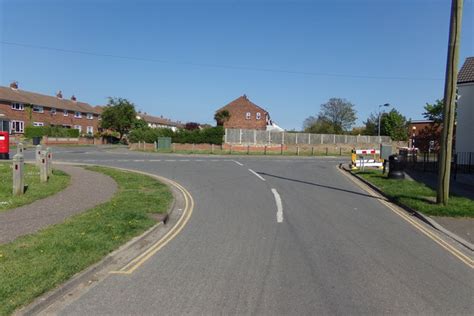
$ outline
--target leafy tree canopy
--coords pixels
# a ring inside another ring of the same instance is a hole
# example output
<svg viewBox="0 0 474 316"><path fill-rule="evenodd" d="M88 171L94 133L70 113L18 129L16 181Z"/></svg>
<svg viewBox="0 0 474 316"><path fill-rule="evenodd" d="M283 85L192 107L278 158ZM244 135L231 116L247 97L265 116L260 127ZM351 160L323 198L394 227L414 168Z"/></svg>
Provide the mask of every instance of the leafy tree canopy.
<svg viewBox="0 0 474 316"><path fill-rule="evenodd" d="M394 140L408 140L408 131L407 129L408 123L405 116L395 109L392 109L390 112L381 114L380 123L380 134L383 136L390 136ZM377 114L371 113L365 122L365 134L370 135L378 135L378 120L379 118Z"/></svg>
<svg viewBox="0 0 474 316"><path fill-rule="evenodd" d="M120 98L114 98L110 97L108 103L101 115L101 127L105 129L109 129L115 131L119 133L119 137L121 140L124 135L130 131L130 130L137 121L136 116L135 105L126 99Z"/></svg>
<svg viewBox="0 0 474 316"><path fill-rule="evenodd" d="M356 116L356 112L352 103L345 99L337 98L331 98L329 101L321 105L321 109L317 117L311 116L306 119L303 124L305 131L316 133L324 133L341 134L348 131L354 124L357 118Z"/></svg>
<svg viewBox="0 0 474 316"><path fill-rule="evenodd" d="M218 126L221 126L230 119L230 112L227 110L221 110L215 114L214 119L215 119Z"/></svg>
<svg viewBox="0 0 474 316"><path fill-rule="evenodd" d="M426 103L424 107L425 112L423 114L424 118L429 119L427 120L432 120L436 123L441 123L443 120L443 114L444 102L445 101L437 99L433 104Z"/></svg>

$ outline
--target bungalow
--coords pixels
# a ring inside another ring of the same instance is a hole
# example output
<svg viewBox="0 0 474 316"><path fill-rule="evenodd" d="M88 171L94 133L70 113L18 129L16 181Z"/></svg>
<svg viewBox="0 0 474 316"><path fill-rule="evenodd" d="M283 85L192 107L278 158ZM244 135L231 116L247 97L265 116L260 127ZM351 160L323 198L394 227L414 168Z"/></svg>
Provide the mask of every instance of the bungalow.
<svg viewBox="0 0 474 316"><path fill-rule="evenodd" d="M98 131L100 116L100 109L93 107L86 103L78 101L74 95L69 99L64 99L61 90L54 96L50 96L23 90L19 90L17 82L12 82L9 87L0 86L0 110L10 121L10 125L9 129L11 134L23 134L26 126L59 126L77 129L83 134L92 134Z"/></svg>
<svg viewBox="0 0 474 316"><path fill-rule="evenodd" d="M473 139L474 135L474 124L472 123L474 120L474 57L468 57L459 71L457 85L459 98L457 102L457 114L456 137L456 153L469 152L474 152L474 143Z"/></svg>

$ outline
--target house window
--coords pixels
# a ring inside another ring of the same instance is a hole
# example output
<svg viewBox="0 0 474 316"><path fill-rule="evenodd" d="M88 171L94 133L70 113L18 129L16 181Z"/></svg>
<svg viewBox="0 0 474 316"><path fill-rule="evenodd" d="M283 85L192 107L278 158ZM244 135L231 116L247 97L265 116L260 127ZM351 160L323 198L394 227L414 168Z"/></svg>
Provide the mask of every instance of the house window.
<svg viewBox="0 0 474 316"><path fill-rule="evenodd" d="M93 133L93 126L87 126L87 134L88 134L92 135Z"/></svg>
<svg viewBox="0 0 474 316"><path fill-rule="evenodd" d="M55 109L57 108L51 108L50 113L54 115L56 115L57 110Z"/></svg>
<svg viewBox="0 0 474 316"><path fill-rule="evenodd" d="M74 125L74 129L80 130L79 131L80 133L82 130L82 126L80 125Z"/></svg>
<svg viewBox="0 0 474 316"><path fill-rule="evenodd" d="M262 113L258 112L256 114L256 119L259 120L261 119L261 114Z"/></svg>
<svg viewBox="0 0 474 316"><path fill-rule="evenodd" d="M246 112L246 119L249 120L251 119L251 113L250 112Z"/></svg>
<svg viewBox="0 0 474 316"><path fill-rule="evenodd" d="M40 126L44 126L44 123L42 122L33 122L33 126L39 127Z"/></svg>
<svg viewBox="0 0 474 316"><path fill-rule="evenodd" d="M35 105L34 105L32 110L34 111L32 112L40 113L44 113L44 109L43 106Z"/></svg>
<svg viewBox="0 0 474 316"><path fill-rule="evenodd" d="M81 118L82 117L82 113L81 112L77 112L77 110L74 115L75 118Z"/></svg>
<svg viewBox="0 0 474 316"><path fill-rule="evenodd" d="M63 114L64 116L68 116L68 110L63 110Z"/></svg>
<svg viewBox="0 0 474 316"><path fill-rule="evenodd" d="M93 118L93 114L91 113L87 113L87 119L92 120Z"/></svg>
<svg viewBox="0 0 474 316"><path fill-rule="evenodd" d="M12 122L11 120L11 129L12 133L24 133L24 122L22 121L17 121L13 120Z"/></svg>
<svg viewBox="0 0 474 316"><path fill-rule="evenodd" d="M11 104L11 108L12 110L16 110L23 111L24 109L24 105L21 103L13 103Z"/></svg>

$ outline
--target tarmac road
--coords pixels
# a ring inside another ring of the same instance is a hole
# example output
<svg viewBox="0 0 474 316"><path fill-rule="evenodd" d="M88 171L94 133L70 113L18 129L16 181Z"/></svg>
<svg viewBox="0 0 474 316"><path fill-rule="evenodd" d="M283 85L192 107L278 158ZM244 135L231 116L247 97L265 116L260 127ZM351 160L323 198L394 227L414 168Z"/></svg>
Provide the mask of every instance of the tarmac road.
<svg viewBox="0 0 474 316"><path fill-rule="evenodd" d="M95 163L140 170L170 178L184 186L195 199L195 207L191 219L179 235L130 275L112 274L60 311L63 315L146 314L178 315L185 314L266 314L270 315L339 314L474 314L474 270L461 261L350 181L336 167L339 158L223 157L158 155L121 151L101 151L91 148L61 148L55 152L55 160Z"/></svg>

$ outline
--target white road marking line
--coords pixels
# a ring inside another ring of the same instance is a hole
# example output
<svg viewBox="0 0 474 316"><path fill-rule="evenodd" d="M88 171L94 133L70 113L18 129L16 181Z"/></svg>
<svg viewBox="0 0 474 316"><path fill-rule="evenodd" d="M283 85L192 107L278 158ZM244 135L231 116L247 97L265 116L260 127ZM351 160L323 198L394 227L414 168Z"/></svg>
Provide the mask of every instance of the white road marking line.
<svg viewBox="0 0 474 316"><path fill-rule="evenodd" d="M279 194L276 189L272 188L271 190L274 196L276 202L277 208L277 212L276 214L278 224L283 222L283 208L281 198Z"/></svg>
<svg viewBox="0 0 474 316"><path fill-rule="evenodd" d="M251 169L248 169L248 170L263 181L266 181L263 177Z"/></svg>
<svg viewBox="0 0 474 316"><path fill-rule="evenodd" d="M158 159L150 159L149 162L159 162L162 160Z"/></svg>
<svg viewBox="0 0 474 316"><path fill-rule="evenodd" d="M132 160L135 162L145 162L145 160Z"/></svg>
<svg viewBox="0 0 474 316"><path fill-rule="evenodd" d="M185 159L179 161L183 162L188 162L191 160Z"/></svg>
<svg viewBox="0 0 474 316"><path fill-rule="evenodd" d="M198 159L193 161L199 162L202 162L204 160Z"/></svg>
<svg viewBox="0 0 474 316"><path fill-rule="evenodd" d="M177 160L165 160L163 161L170 162L175 162Z"/></svg>
<svg viewBox="0 0 474 316"><path fill-rule="evenodd" d="M235 160L232 160L232 161L241 166L243 166L243 164Z"/></svg>

